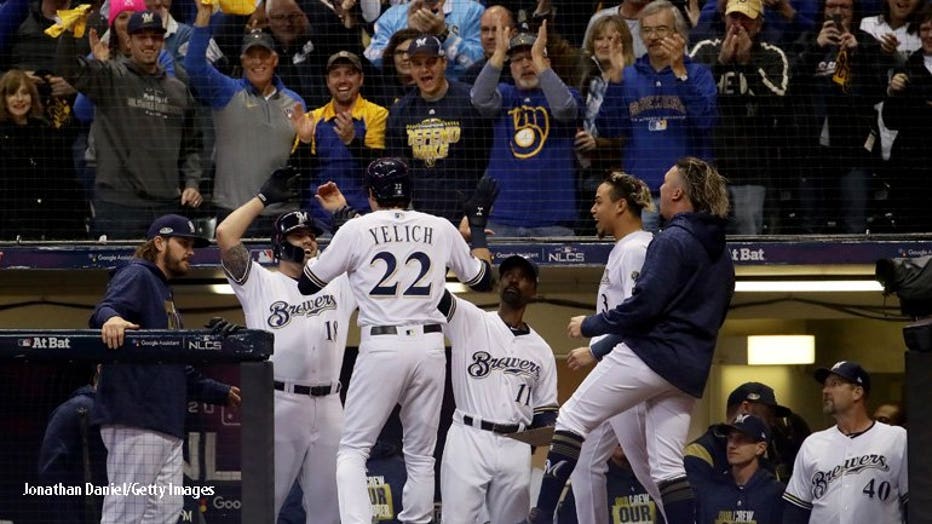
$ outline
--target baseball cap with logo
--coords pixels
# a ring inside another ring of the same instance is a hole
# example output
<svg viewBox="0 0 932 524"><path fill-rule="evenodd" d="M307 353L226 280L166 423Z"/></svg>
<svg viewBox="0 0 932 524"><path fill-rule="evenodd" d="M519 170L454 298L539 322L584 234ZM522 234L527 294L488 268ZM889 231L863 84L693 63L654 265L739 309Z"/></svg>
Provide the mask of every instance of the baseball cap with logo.
<svg viewBox="0 0 932 524"><path fill-rule="evenodd" d="M790 415L792 411L787 408L778 404L776 400L774 391L771 387L759 382L748 382L737 387L729 396L727 402L727 407L731 407L739 404L744 401L755 402L767 405L772 407L776 416L782 418Z"/></svg>
<svg viewBox="0 0 932 524"><path fill-rule="evenodd" d="M190 238L194 240L194 247L199 248L208 246L211 243L207 239L197 234L195 227L192 221L185 217L175 214L168 214L157 218L149 227L146 235L147 240L152 240L157 236Z"/></svg>
<svg viewBox="0 0 932 524"><path fill-rule="evenodd" d="M854 384L862 387L866 392L870 392L871 386L870 375L857 362L851 361L839 361L830 368L820 368L815 371L814 377L820 384L824 384L825 380L833 373Z"/></svg>
<svg viewBox="0 0 932 524"><path fill-rule="evenodd" d="M344 64L348 64L354 67L357 71L362 72L362 64L360 58L354 53L342 50L330 56L326 65L326 70L328 71L336 65Z"/></svg>
<svg viewBox="0 0 932 524"><path fill-rule="evenodd" d="M167 30L163 27L161 16L155 12L146 10L142 11L134 12L130 18L127 27L127 33L131 35L146 31L152 31L164 34Z"/></svg>
<svg viewBox="0 0 932 524"><path fill-rule="evenodd" d="M534 277L535 282L539 282L539 268L533 261L523 256L515 254L504 259L499 266L499 276L502 276L506 272L516 267L521 267Z"/></svg>
<svg viewBox="0 0 932 524"><path fill-rule="evenodd" d="M241 54L245 54L250 48L257 46L264 48L270 51L274 51L274 42L271 35L260 30L256 29L248 33L244 36L243 42L241 48Z"/></svg>
<svg viewBox="0 0 932 524"><path fill-rule="evenodd" d="M724 424L720 425L723 433L727 434L733 431L741 432L751 438L756 442L769 442L771 435L770 427L761 418L748 414L738 415L733 424Z"/></svg>
<svg viewBox="0 0 932 524"><path fill-rule="evenodd" d="M726 15L737 12L743 14L751 19L757 19L760 15L762 11L762 5L761 0L728 0L726 6L725 13Z"/></svg>
<svg viewBox="0 0 932 524"><path fill-rule="evenodd" d="M532 47L536 40L536 36L529 33L520 33L510 39L507 54L510 55L516 50L527 47Z"/></svg>
<svg viewBox="0 0 932 524"><path fill-rule="evenodd" d="M445 56L445 51L439 38L433 35L418 35L411 43L408 49L408 54L410 58L418 54L424 54L430 56L441 57Z"/></svg>

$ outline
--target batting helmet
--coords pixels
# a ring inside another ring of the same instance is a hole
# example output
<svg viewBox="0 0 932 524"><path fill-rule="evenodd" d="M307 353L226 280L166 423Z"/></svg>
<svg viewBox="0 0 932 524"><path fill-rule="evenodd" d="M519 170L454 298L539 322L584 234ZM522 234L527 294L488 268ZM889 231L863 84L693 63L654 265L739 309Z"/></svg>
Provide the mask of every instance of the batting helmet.
<svg viewBox="0 0 932 524"><path fill-rule="evenodd" d="M274 221L274 230L272 235L273 255L278 260L286 260L303 264L305 256L304 249L294 245L287 241L288 234L298 230L305 229L310 230L315 236L319 236L323 231L306 210L297 210L282 214Z"/></svg>
<svg viewBox="0 0 932 524"><path fill-rule="evenodd" d="M376 201L410 200L411 194L411 182L406 164L399 158L386 157L378 159L368 165L365 175L365 186L370 189Z"/></svg>

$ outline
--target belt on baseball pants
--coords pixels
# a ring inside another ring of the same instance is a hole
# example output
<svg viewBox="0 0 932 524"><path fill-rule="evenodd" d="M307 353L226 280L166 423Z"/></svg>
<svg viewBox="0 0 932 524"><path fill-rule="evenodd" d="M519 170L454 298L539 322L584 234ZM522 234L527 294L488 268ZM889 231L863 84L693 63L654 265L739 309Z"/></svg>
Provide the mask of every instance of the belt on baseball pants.
<svg viewBox="0 0 932 524"><path fill-rule="evenodd" d="M281 381L274 381L274 389L281 391L289 392L302 395L308 395L316 397L321 396L326 396L340 392L341 386L339 382L334 384L323 386L308 386L296 384L287 384Z"/></svg>
<svg viewBox="0 0 932 524"><path fill-rule="evenodd" d="M471 416L472 415L461 414L461 420L463 424L469 426L483 430L501 434L514 433L521 430L521 425L517 424L500 424L487 421ZM455 413L456 415L460 413Z"/></svg>
<svg viewBox="0 0 932 524"><path fill-rule="evenodd" d="M400 327L396 326L372 326L369 331L369 335L398 335ZM423 326L423 333L442 333L442 325L438 324L428 324Z"/></svg>

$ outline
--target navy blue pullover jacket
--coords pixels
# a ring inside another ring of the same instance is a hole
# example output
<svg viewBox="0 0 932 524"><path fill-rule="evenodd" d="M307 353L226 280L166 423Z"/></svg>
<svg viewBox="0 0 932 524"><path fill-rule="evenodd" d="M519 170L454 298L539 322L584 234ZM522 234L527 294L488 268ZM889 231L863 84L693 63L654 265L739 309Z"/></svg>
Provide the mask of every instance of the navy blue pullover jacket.
<svg viewBox="0 0 932 524"><path fill-rule="evenodd" d="M725 243L725 221L707 213L682 213L676 215L648 246L644 264L631 296L615 308L586 318L582 325L582 335L589 337L606 334L620 335L604 346L612 347L623 340L641 360L660 376L684 392L698 398L702 395L710 369L718 332L725 318L734 290L735 276L733 264Z"/></svg>
<svg viewBox="0 0 932 524"><path fill-rule="evenodd" d="M115 363L103 365L91 421L94 425L121 425L160 432L180 438L184 437L184 422L188 393L194 399L216 404L225 404L231 387L204 377L192 367L181 364L147 364ZM174 307L172 293L165 275L156 265L144 260L135 259L114 273L103 299L94 310L89 322L90 328L100 328L110 317L117 316L137 324L143 329L182 329L181 319ZM115 351L132 351L131 347L125 346Z"/></svg>
<svg viewBox="0 0 932 524"><path fill-rule="evenodd" d="M782 520L783 509L782 496L785 486L777 480L770 471L760 467L744 486L738 486L729 473L730 482L693 485L697 501L697 524L737 523L780 524Z"/></svg>

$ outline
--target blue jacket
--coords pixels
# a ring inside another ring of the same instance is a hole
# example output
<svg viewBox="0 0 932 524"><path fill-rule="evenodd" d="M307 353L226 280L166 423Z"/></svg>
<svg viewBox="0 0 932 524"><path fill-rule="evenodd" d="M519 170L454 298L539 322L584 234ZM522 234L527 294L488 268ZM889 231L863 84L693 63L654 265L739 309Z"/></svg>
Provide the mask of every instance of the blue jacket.
<svg viewBox="0 0 932 524"><path fill-rule="evenodd" d="M728 483L695 484L690 480L695 492L697 504L697 524L737 523L778 524L782 522L783 509L782 496L785 486L777 480L770 471L760 467L744 486L737 486L730 474Z"/></svg>
<svg viewBox="0 0 932 524"><path fill-rule="evenodd" d="M706 213L682 213L674 216L667 226L655 236L647 249L644 265L630 297L613 309L586 318L582 325L582 334L587 337L606 334L618 335L645 364L670 383L689 395L701 398L709 374L718 332L725 318L734 290L735 278L734 267L725 243L725 221Z"/></svg>
<svg viewBox="0 0 932 524"><path fill-rule="evenodd" d="M103 364L97 394L97 401L92 412L91 423L97 425L121 425L160 432L180 438L184 437L184 423L188 394L195 399L215 404L226 404L230 387L202 376L193 367L180 364L136 364L128 363ZM174 306L172 292L164 274L158 267L148 261L134 259L114 273L103 299L96 307L89 321L90 328L100 328L110 317L117 316L137 324L143 329L182 329L181 318ZM132 352L132 347L125 346L115 351Z"/></svg>
<svg viewBox="0 0 932 524"><path fill-rule="evenodd" d="M456 80L475 62L481 59L484 55L480 39L480 19L484 11L483 5L472 0L447 0L443 7L446 24L451 34L444 40L443 45L448 63L445 77L451 80ZM372 64L381 69L383 59L382 54L392 35L399 30L408 27L407 19L408 11L411 4L406 2L391 7L382 14L375 23L375 31L371 41L364 54Z"/></svg>
<svg viewBox="0 0 932 524"><path fill-rule="evenodd" d="M669 66L658 72L653 69L646 54L624 70L622 84L609 83L596 123L600 135L607 138L624 137L622 154L624 170L645 181L654 193L658 191L664 175L679 158L690 155L711 161L712 132L717 116L716 98L717 87L710 71L706 66L694 62L687 56L684 60L688 77L686 81L679 80Z"/></svg>
<svg viewBox="0 0 932 524"><path fill-rule="evenodd" d="M107 452L100 435L99 428L90 424L90 413L95 403L95 390L89 385L75 390L67 400L54 409L49 418L39 453L39 481L47 485L61 483L68 486L82 485L86 482L84 456L84 439L86 438L89 461L87 465L90 475L90 482L99 485L106 485L106 460ZM81 524L85 523L85 497L58 496L44 501L43 522L61 524L68 523ZM95 503L99 509L103 499L98 496Z"/></svg>

